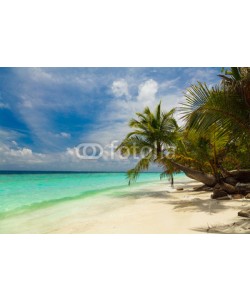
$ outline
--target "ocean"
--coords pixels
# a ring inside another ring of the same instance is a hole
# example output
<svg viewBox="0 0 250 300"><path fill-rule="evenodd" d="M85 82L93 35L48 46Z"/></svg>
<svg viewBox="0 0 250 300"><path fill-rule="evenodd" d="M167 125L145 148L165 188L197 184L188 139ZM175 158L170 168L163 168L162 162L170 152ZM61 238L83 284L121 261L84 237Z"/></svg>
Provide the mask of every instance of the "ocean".
<svg viewBox="0 0 250 300"><path fill-rule="evenodd" d="M62 172L5 172L3 170L0 174L0 217L16 212L33 208L38 208L46 204L47 205L62 201L68 201L79 198L89 197L99 193L114 189L114 191L120 188L128 187L128 181L126 177L126 173L84 173ZM136 185L160 180L160 173L142 173L134 185ZM186 177L182 174L177 174L176 177L179 178Z"/></svg>

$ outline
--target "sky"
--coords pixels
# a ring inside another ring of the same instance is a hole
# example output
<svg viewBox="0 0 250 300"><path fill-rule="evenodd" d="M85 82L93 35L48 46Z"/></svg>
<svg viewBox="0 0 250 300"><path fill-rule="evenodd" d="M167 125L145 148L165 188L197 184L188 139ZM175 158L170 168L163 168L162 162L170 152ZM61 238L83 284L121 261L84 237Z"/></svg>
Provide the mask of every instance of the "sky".
<svg viewBox="0 0 250 300"><path fill-rule="evenodd" d="M219 82L220 68L0 68L0 170L98 171L125 171L134 166L135 161L130 159L121 159L118 154L112 155L111 151L112 145L117 146L129 131L128 122L138 112L142 112L147 105L152 109L161 101L163 110L167 111L185 101L183 94L186 88L198 81L205 82L210 86ZM88 160L80 158L76 151L82 143L94 143L99 145L104 152L99 159ZM177 114L176 119L181 123Z"/></svg>

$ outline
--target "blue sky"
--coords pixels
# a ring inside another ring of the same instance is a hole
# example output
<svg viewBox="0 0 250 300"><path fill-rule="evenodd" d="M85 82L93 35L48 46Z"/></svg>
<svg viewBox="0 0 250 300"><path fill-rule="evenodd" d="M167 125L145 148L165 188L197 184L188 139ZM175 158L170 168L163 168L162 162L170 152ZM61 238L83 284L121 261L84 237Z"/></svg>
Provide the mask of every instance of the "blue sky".
<svg viewBox="0 0 250 300"><path fill-rule="evenodd" d="M129 130L127 125L130 118L138 111L142 111L145 106L154 107L161 99L164 110L168 110L184 101L183 92L190 85L199 81L212 85L219 81L217 76L220 72L220 68L0 68L0 170L55 170L100 171L125 171L135 163L129 160L111 159L108 151L110 142L114 141L121 141ZM93 142L102 145L105 151L103 157L97 160L88 161L79 159L75 154L75 148L78 144Z"/></svg>

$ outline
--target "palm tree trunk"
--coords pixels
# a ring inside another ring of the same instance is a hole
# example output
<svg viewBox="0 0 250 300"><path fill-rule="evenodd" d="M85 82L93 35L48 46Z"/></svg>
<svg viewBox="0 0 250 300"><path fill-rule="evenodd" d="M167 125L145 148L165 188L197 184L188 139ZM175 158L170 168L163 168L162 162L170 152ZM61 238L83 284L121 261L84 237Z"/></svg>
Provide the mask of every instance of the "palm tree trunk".
<svg viewBox="0 0 250 300"><path fill-rule="evenodd" d="M229 175L231 175L233 177L239 182L245 183L249 183L250 181L250 169L240 169L238 170L234 170L228 171Z"/></svg>
<svg viewBox="0 0 250 300"><path fill-rule="evenodd" d="M215 177L215 176L198 171L180 164L175 162L171 160L171 163L178 169L184 172L186 176L187 176L192 179L196 180L210 187L214 187L216 185L217 181Z"/></svg>

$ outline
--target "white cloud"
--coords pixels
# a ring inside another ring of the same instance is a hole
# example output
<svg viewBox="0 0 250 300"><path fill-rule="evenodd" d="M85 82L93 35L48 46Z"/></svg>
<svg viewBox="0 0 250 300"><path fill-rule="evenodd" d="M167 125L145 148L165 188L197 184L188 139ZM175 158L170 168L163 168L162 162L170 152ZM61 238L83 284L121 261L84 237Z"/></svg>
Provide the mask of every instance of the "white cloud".
<svg viewBox="0 0 250 300"><path fill-rule="evenodd" d="M120 99L117 92L117 97L111 101L108 107L108 114L102 115L100 120L98 120L99 126L94 127L91 133L82 137L82 142L96 142L106 146L112 141L117 140L121 142L129 131L131 131L128 125L128 122L131 118L136 117L135 112L142 112L145 107L148 106L153 110L161 99L163 110L167 111L177 106L183 99L182 92L175 86L179 78L175 78L174 80L164 81L163 83L159 83L152 78L137 84L137 96L126 99ZM167 87L174 87L177 88L169 93ZM104 152L106 160L108 160L109 156L106 151ZM176 113L175 115L178 120L181 117Z"/></svg>
<svg viewBox="0 0 250 300"><path fill-rule="evenodd" d="M16 166L20 166L20 164L30 164L43 163L45 158L46 158L46 155L41 153L33 153L33 152L30 148L24 147L23 148L19 147L18 148L16 144L14 144L15 149L10 146L1 142L0 145L0 161L2 165L4 168L4 164Z"/></svg>
<svg viewBox="0 0 250 300"><path fill-rule="evenodd" d="M179 79L179 77L176 78L171 80L167 80L163 82L160 84L159 85L159 89L165 89L163 90L168 89L177 88L177 85L176 85Z"/></svg>
<svg viewBox="0 0 250 300"><path fill-rule="evenodd" d="M156 95L158 91L158 83L154 80L152 79L150 79L145 82L139 85L138 90L138 94L137 99L139 102L150 103L155 103L156 97Z"/></svg>
<svg viewBox="0 0 250 300"><path fill-rule="evenodd" d="M33 154L31 149L27 148L21 148L16 150L14 149L10 149L10 152L9 152L11 156L28 157L26 156L31 157L32 157L32 153Z"/></svg>
<svg viewBox="0 0 250 300"><path fill-rule="evenodd" d="M26 169L30 169L30 167L35 167L39 165L38 169L59 170L65 170L69 169L74 170L81 169L82 164L79 160L75 154L75 148L67 148L66 151L59 152L46 154L43 153L33 152L32 149L25 147L10 146L1 142L0 143L0 158L1 168L12 169Z"/></svg>
<svg viewBox="0 0 250 300"><path fill-rule="evenodd" d="M109 113L101 116L102 118L97 122L99 125L94 126L89 134L84 134L81 139L82 143L92 142L101 144L104 148L104 155L103 159L110 162L110 149L112 141L117 141L115 144L116 147L123 140L127 133L131 131L128 125L128 121L133 117L135 117L135 112L141 112L148 105L152 110L159 101L157 94L159 85L154 79L150 79L138 85L138 96L127 100L117 98L110 102L109 109L108 108ZM173 94L162 97L164 104L164 109L168 110L172 108L175 103L181 99L176 95ZM119 165L127 164L129 168L133 166L133 162L119 159L119 154L114 154L114 161L119 161Z"/></svg>
<svg viewBox="0 0 250 300"><path fill-rule="evenodd" d="M12 71L17 78L8 87L16 97L10 98L10 106L27 128L22 136L18 133L0 131L0 137L8 149L5 152L4 159L9 160L22 163L40 162L51 169L88 169L94 162L79 161L75 156L74 146L78 143L85 142L97 142L105 146L113 140L121 141L130 130L127 123L131 118L136 117L135 112L142 112L147 105L153 110L161 99L163 109L168 110L177 105L182 99L180 88L192 81L198 79L206 81L216 77L216 70L189 68L177 73L167 72L165 77L165 73L154 70L150 72L142 68L120 69L108 71L92 68L81 69L33 68L17 68ZM109 158L108 147L105 147L105 153L106 164L102 165L102 160L98 160L99 170L109 168L109 164L119 170L119 162L115 167ZM70 124L66 122L81 122L81 116L85 125L85 115L87 123L91 118L91 125L84 127L70 126L75 124ZM33 151L28 146L22 143L24 134L28 136L34 146ZM75 132L80 135L78 128L82 128L82 137L77 138ZM0 97L0 108L6 108L4 102ZM80 116L76 121L71 117L75 115ZM46 152L46 154L38 153L34 151ZM14 139L18 144L12 143Z"/></svg>
<svg viewBox="0 0 250 300"><path fill-rule="evenodd" d="M75 148L67 148L66 150L66 154L70 156L75 156Z"/></svg>
<svg viewBox="0 0 250 300"><path fill-rule="evenodd" d="M111 88L113 93L116 97L120 97L124 96L128 98L130 97L129 93L128 84L126 80L124 79L119 79L121 80L117 80L112 83L112 87Z"/></svg>
<svg viewBox="0 0 250 300"><path fill-rule="evenodd" d="M36 68L30 68L26 69L33 81L42 82L50 81L54 81L56 79L50 73L45 71L46 70L38 67Z"/></svg>
<svg viewBox="0 0 250 300"><path fill-rule="evenodd" d="M158 82L152 79L148 79L142 83L138 83L137 88L137 96L132 97L125 99L118 97L110 101L107 112L109 113L102 117L104 118L98 121L103 122L109 121L112 122L118 121L124 123L118 125L120 129L122 125L128 127L127 124L130 118L135 116L135 113L143 110L148 105L152 110L160 100L156 97L159 87ZM115 129L113 128L112 132ZM124 131L123 129L120 130Z"/></svg>
<svg viewBox="0 0 250 300"><path fill-rule="evenodd" d="M66 150L66 155L70 156L71 157L75 157L73 158L77 157L76 154L76 147L70 148L68 147Z"/></svg>

